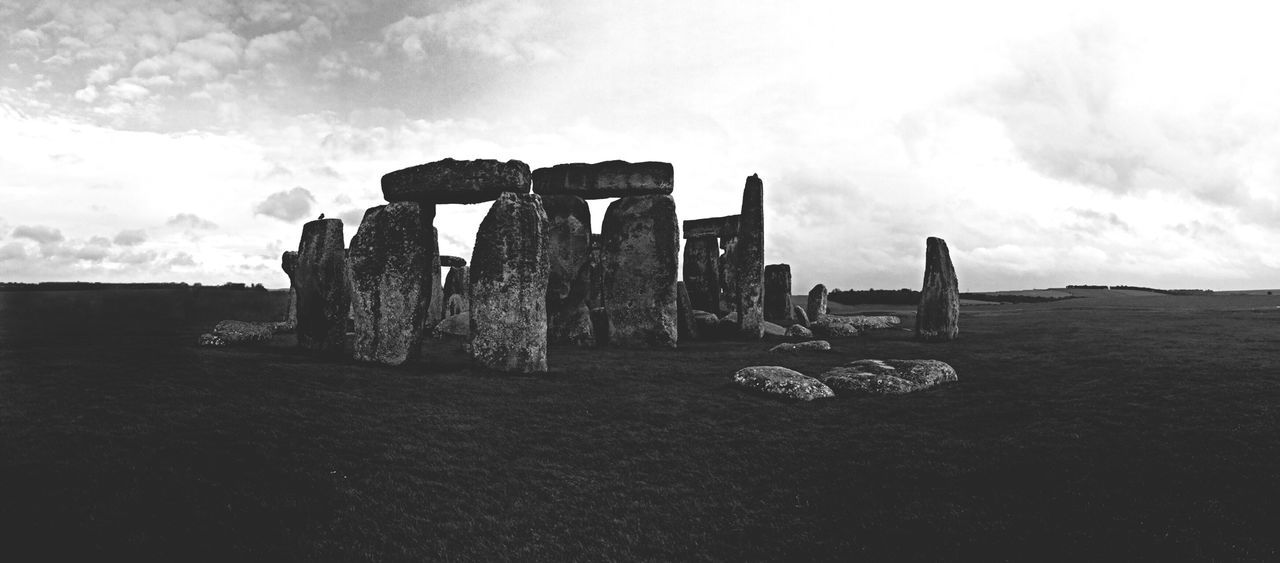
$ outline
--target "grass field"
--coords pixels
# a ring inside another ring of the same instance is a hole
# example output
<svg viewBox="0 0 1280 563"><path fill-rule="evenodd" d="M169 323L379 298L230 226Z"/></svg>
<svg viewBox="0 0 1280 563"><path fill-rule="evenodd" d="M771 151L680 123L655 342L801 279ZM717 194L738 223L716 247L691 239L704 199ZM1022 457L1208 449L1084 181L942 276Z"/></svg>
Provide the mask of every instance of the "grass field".
<svg viewBox="0 0 1280 563"><path fill-rule="evenodd" d="M158 560L996 560L1277 560L1280 545L1280 295L1103 296L1029 305L988 305L963 308L960 340L943 344L917 344L904 329L833 340L833 353L771 356L768 343L695 343L674 351L551 349L551 375L511 377L472 371L454 343L429 342L426 363L395 369L313 357L295 350L286 336L263 348L201 349L192 342L234 304L154 308L133 315L121 304L78 307L74 298L0 293L0 489L0 548L5 560L119 558ZM850 398L796 405L745 394L728 383L735 370L748 365L782 365L810 374L858 358L936 358L953 364L961 381L908 396ZM255 303L226 316L275 315L272 304Z"/></svg>

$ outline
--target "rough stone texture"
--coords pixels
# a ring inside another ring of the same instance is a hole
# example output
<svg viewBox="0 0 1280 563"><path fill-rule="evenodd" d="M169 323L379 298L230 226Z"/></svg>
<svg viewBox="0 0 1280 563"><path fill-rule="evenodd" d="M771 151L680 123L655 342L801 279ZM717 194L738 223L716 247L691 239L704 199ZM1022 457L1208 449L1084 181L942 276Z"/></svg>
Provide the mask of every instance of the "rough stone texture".
<svg viewBox="0 0 1280 563"><path fill-rule="evenodd" d="M718 263L721 296L718 310L722 316L729 313L736 313L738 309L738 291L736 270L737 266L737 237L726 239L721 239L724 252L719 258Z"/></svg>
<svg viewBox="0 0 1280 563"><path fill-rule="evenodd" d="M234 320L223 320L216 325L212 332L201 335L199 342L199 346L213 346L217 347L241 344L250 344L268 341L276 333L283 332L288 329L288 322L250 322Z"/></svg>
<svg viewBox="0 0 1280 563"><path fill-rule="evenodd" d="M718 328L719 320L718 316L713 313L694 309L691 314L693 319L694 331L698 338L707 338L718 335Z"/></svg>
<svg viewBox="0 0 1280 563"><path fill-rule="evenodd" d="M494 203L478 228L470 269L470 331L472 356L479 365L500 371L526 373L547 372L547 326L546 299L548 283L547 218L539 195L504 193Z"/></svg>
<svg viewBox="0 0 1280 563"><path fill-rule="evenodd" d="M698 337L697 330L693 317L693 308L690 303L690 298L683 281L677 281L677 326L678 340L683 341L695 340Z"/></svg>
<svg viewBox="0 0 1280 563"><path fill-rule="evenodd" d="M591 281L587 301L588 307L593 310L604 306L603 290L604 286L603 275L602 238L597 234L593 234L590 238L590 245L589 256L591 272ZM598 329L596 332L598 344L605 341L600 337L601 333Z"/></svg>
<svg viewBox="0 0 1280 563"><path fill-rule="evenodd" d="M434 226L431 230L430 245L430 261L427 266L430 277L430 294L427 312L427 322L429 326L433 326L445 317L444 311L446 300L443 290L443 283L438 240L438 231Z"/></svg>
<svg viewBox="0 0 1280 563"><path fill-rule="evenodd" d="M717 238L722 239L736 236L738 228L739 215L689 220L683 222L682 234L685 239L708 238Z"/></svg>
<svg viewBox="0 0 1280 563"><path fill-rule="evenodd" d="M294 274L297 288L297 327L298 345L304 349L342 353L349 310L349 296L342 221L338 219L322 219L305 223L300 241L298 263Z"/></svg>
<svg viewBox="0 0 1280 563"><path fill-rule="evenodd" d="M197 344L202 347L224 347L229 344L219 336L209 333L205 333L199 336Z"/></svg>
<svg viewBox="0 0 1280 563"><path fill-rule="evenodd" d="M441 267L458 268L467 266L467 261L461 257L453 256L443 255L439 257ZM437 241L438 239L438 231L437 233Z"/></svg>
<svg viewBox="0 0 1280 563"><path fill-rule="evenodd" d="M898 394L911 392L932 387L941 383L957 381L957 374L951 366L938 360L858 360L823 373L819 378L838 393L867 394Z"/></svg>
<svg viewBox="0 0 1280 563"><path fill-rule="evenodd" d="M807 327L810 322L808 315L804 308L797 305L793 306L793 316L797 324Z"/></svg>
<svg viewBox="0 0 1280 563"><path fill-rule="evenodd" d="M581 346L594 346L596 342L587 299L591 289L591 224L590 211L585 200L577 196L551 195L542 198L548 222L549 283L547 293L548 337L550 343L569 343Z"/></svg>
<svg viewBox="0 0 1280 563"><path fill-rule="evenodd" d="M281 261L282 270L287 274L289 281L289 291L285 316L285 321L291 328L296 326L297 317L296 298L296 289L294 278L298 260L298 251L286 251L282 254Z"/></svg>
<svg viewBox="0 0 1280 563"><path fill-rule="evenodd" d="M784 336L798 338L809 338L813 337L813 332L805 326L797 324L788 328Z"/></svg>
<svg viewBox="0 0 1280 563"><path fill-rule="evenodd" d="M813 340L809 341L796 343L785 343L777 345L769 350L771 352L779 352L792 353L808 351L830 351L831 349L829 342L822 340Z"/></svg>
<svg viewBox="0 0 1280 563"><path fill-rule="evenodd" d="M469 299L469 267L464 265L451 267L445 279L443 292L446 297L445 317L456 315L470 310Z"/></svg>
<svg viewBox="0 0 1280 563"><path fill-rule="evenodd" d="M762 321L761 326L761 330L765 336L780 337L784 336L786 332L786 328L778 324L767 321Z"/></svg>
<svg viewBox="0 0 1280 563"><path fill-rule="evenodd" d="M470 336L470 312L464 312L459 314L447 317L437 324L433 330L433 336L437 338L450 337L466 338Z"/></svg>
<svg viewBox="0 0 1280 563"><path fill-rule="evenodd" d="M943 239L935 237L928 237L927 242L924 281L916 318L915 333L917 338L926 341L947 341L955 339L958 335L959 303L958 281L949 254L948 247Z"/></svg>
<svg viewBox="0 0 1280 563"><path fill-rule="evenodd" d="M355 328L352 356L358 360L399 366L417 355L424 335L424 323L429 321L428 303L438 300L432 296L432 279L428 270L433 261L430 216L422 213L420 204L412 202L396 202L367 210L347 252L353 292L351 296Z"/></svg>
<svg viewBox="0 0 1280 563"><path fill-rule="evenodd" d="M658 162L645 162L633 163L615 160L590 164L582 163L562 164L533 171L533 191L540 195L569 195L592 199L671 194L673 190L673 168L670 163Z"/></svg>
<svg viewBox="0 0 1280 563"><path fill-rule="evenodd" d="M789 326L795 322L793 307L790 300L791 286L791 272L788 264L772 264L766 266L764 282L764 314L766 320L785 326Z"/></svg>
<svg viewBox="0 0 1280 563"><path fill-rule="evenodd" d="M822 320L849 325L861 331L891 328L900 324L902 320L898 317L885 315L877 316L858 315L850 316L824 315L819 318Z"/></svg>
<svg viewBox="0 0 1280 563"><path fill-rule="evenodd" d="M743 193L736 248L737 260L736 272L738 291L739 335L744 338L757 340L763 337L764 310L763 305L765 259L763 217L763 183L755 174L747 178Z"/></svg>
<svg viewBox="0 0 1280 563"><path fill-rule="evenodd" d="M718 238L710 237L687 239L684 246L683 273L683 280L689 293L690 302L694 309L710 311L719 310L721 294L720 285Z"/></svg>
<svg viewBox="0 0 1280 563"><path fill-rule="evenodd" d="M625 347L675 347L678 340L676 290L679 244L679 232L674 199L668 195L626 197L613 202L607 208L602 227L603 282L604 304L608 317L610 345Z"/></svg>
<svg viewBox="0 0 1280 563"><path fill-rule="evenodd" d="M828 291L825 285L821 284L817 284L812 288L808 294L806 305L806 312L810 321L816 321L828 313Z"/></svg>
<svg viewBox="0 0 1280 563"><path fill-rule="evenodd" d="M735 383L749 390L782 398L806 401L834 396L832 390L818 380L790 369L778 366L753 366L739 370L734 377Z"/></svg>
<svg viewBox="0 0 1280 563"><path fill-rule="evenodd" d="M408 201L437 204L470 204L496 200L502 193L509 192L526 195L529 191L531 174L528 165L518 160L503 162L495 160L472 160L462 161L449 158L388 173L381 180L384 198L389 202Z"/></svg>
<svg viewBox="0 0 1280 563"><path fill-rule="evenodd" d="M809 328L815 336L827 338L835 337L858 336L862 331L854 324L845 321L843 317L824 315L817 320L810 323Z"/></svg>

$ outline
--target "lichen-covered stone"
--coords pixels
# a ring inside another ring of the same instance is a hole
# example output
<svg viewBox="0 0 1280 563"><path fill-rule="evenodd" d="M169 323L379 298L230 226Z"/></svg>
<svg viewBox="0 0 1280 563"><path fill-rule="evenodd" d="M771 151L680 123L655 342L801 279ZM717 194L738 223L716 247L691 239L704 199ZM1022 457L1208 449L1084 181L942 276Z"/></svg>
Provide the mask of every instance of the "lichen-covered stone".
<svg viewBox="0 0 1280 563"><path fill-rule="evenodd" d="M531 174L527 164L517 160L502 162L495 160L455 160L451 158L410 167L383 175L381 182L384 197L388 202L407 201L435 204L469 204L496 200L502 193L528 194L530 187Z"/></svg>
<svg viewBox="0 0 1280 563"><path fill-rule="evenodd" d="M767 321L763 321L761 324L761 330L765 336L778 337L784 336L786 332L786 328L778 324Z"/></svg>
<svg viewBox="0 0 1280 563"><path fill-rule="evenodd" d="M520 373L547 372L547 326L546 299L548 283L547 218L540 197L534 194L520 195L508 192L501 195L494 203L478 228L470 269L470 323L471 353L477 364L495 370Z"/></svg>
<svg viewBox="0 0 1280 563"><path fill-rule="evenodd" d="M308 222L304 225L298 251L299 255L294 277L297 288L297 327L298 345L305 349L337 353L343 352L349 308L349 301L342 220L336 219L322 219Z"/></svg>
<svg viewBox="0 0 1280 563"><path fill-rule="evenodd" d="M901 321L900 317L888 315L860 315L842 316L824 315L822 318L834 319L845 324L852 325L861 331L892 328L899 325Z"/></svg>
<svg viewBox="0 0 1280 563"><path fill-rule="evenodd" d="M443 255L439 256L441 267L456 268L464 267L467 265L467 261L463 258L455 256Z"/></svg>
<svg viewBox="0 0 1280 563"><path fill-rule="evenodd" d="M917 338L926 341L948 341L958 337L959 301L958 282L945 240L935 237L928 237L927 242L924 281L916 318L915 333Z"/></svg>
<svg viewBox="0 0 1280 563"><path fill-rule="evenodd" d="M671 194L673 190L673 168L670 163L658 162L645 162L633 163L616 160L590 164L582 163L562 164L533 171L533 192L544 196L555 195L568 195L591 199Z"/></svg>
<svg viewBox="0 0 1280 563"><path fill-rule="evenodd" d="M227 346L227 342L221 338L221 337L211 333L205 333L199 336L197 344L202 347L223 347Z"/></svg>
<svg viewBox="0 0 1280 563"><path fill-rule="evenodd" d="M287 326L287 322L250 322L234 320L223 320L216 324L212 332L201 335L198 345L218 347L241 344L251 344L269 341L274 334L281 332Z"/></svg>
<svg viewBox="0 0 1280 563"><path fill-rule="evenodd" d="M764 336L764 309L763 304L765 257L764 250L763 201L763 183L755 174L747 178L743 193L742 206L739 221L736 248L737 263L735 271L738 290L739 335L743 338L758 340Z"/></svg>
<svg viewBox="0 0 1280 563"><path fill-rule="evenodd" d="M842 394L901 394L925 389L939 384L958 380L956 372L949 364L936 360L858 360L823 373L819 378L836 392Z"/></svg>
<svg viewBox="0 0 1280 563"><path fill-rule="evenodd" d="M795 338L810 338L813 336L813 332L805 326L798 324L790 326L786 331L785 336Z"/></svg>
<svg viewBox="0 0 1280 563"><path fill-rule="evenodd" d="M354 318L354 340L351 354L358 360L399 366L417 355L428 322L433 280L429 268L433 262L433 232L430 215L423 213L420 204L413 202L396 202L367 210L347 253L352 287L352 310Z"/></svg>
<svg viewBox="0 0 1280 563"><path fill-rule="evenodd" d="M678 337L680 341L687 341L696 339L698 337L696 328L693 317L693 309L690 303L690 299L684 281L677 281L677 327Z"/></svg>
<svg viewBox="0 0 1280 563"><path fill-rule="evenodd" d="M764 288L764 314L766 320L784 326L789 326L795 322L793 307L790 300L791 286L791 273L789 264L770 264L765 267Z"/></svg>
<svg viewBox="0 0 1280 563"><path fill-rule="evenodd" d="M609 345L623 347L675 347L678 341L676 290L679 244L679 232L674 199L670 195L627 196L611 203L607 209L602 226L602 246L604 298L609 324Z"/></svg>
<svg viewBox="0 0 1280 563"><path fill-rule="evenodd" d="M708 311L718 310L720 303L720 284L718 239L711 237L687 239L684 246L683 278L693 308Z"/></svg>
<svg viewBox="0 0 1280 563"><path fill-rule="evenodd" d="M754 366L741 369L735 373L734 382L740 386L752 391L766 394L780 398L807 401L835 396L832 390L818 380L790 369L778 366Z"/></svg>
<svg viewBox="0 0 1280 563"><path fill-rule="evenodd" d="M464 265L451 267L445 279L443 290L446 298L445 317L452 316L469 310L469 266Z"/></svg>
<svg viewBox="0 0 1280 563"><path fill-rule="evenodd" d="M792 353L810 351L831 351L831 345L826 340L813 340L811 341L792 343L783 343L773 347L768 351L775 352Z"/></svg>
<svg viewBox="0 0 1280 563"><path fill-rule="evenodd" d="M548 335L550 343L574 344L580 346L594 346L596 342L587 299L591 289L591 226L590 211L586 201L579 197L567 195L550 195L542 198L548 221L549 280L547 293Z"/></svg>
<svg viewBox="0 0 1280 563"><path fill-rule="evenodd" d="M810 323L809 328L815 336L827 338L837 337L858 336L861 332L858 327L852 323L846 322L840 317L825 315Z"/></svg>
<svg viewBox="0 0 1280 563"><path fill-rule="evenodd" d="M805 327L809 326L810 320L805 309L796 304L793 308L793 315L796 323Z"/></svg>
<svg viewBox="0 0 1280 563"><path fill-rule="evenodd" d="M828 313L828 291L825 285L821 284L817 284L808 293L806 305L806 313L811 322L819 319Z"/></svg>

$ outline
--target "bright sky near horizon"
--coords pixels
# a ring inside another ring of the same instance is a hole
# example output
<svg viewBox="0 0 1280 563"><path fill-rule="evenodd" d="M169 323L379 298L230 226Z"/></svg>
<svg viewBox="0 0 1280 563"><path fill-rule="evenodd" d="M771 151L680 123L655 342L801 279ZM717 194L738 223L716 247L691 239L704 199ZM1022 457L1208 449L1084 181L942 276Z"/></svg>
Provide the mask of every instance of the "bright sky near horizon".
<svg viewBox="0 0 1280 563"><path fill-rule="evenodd" d="M365 2L353 0L0 1L0 281L239 281L284 287L279 254L296 247L302 223L322 213L342 218L351 237L365 208L383 203L378 180L385 172L446 157L520 159L534 167L615 159L668 161L675 165L675 195L681 220L737 213L745 177L758 172L766 190L766 262L791 264L796 294L819 282L835 288L919 288L927 235L946 238L964 292L1088 283L1223 289L1280 287L1280 73L1275 72L1277 14L1266 4L1177 5L1164 2L827 2L510 0ZM441 253L467 257L487 205L440 207ZM606 201L591 206L597 232Z"/></svg>

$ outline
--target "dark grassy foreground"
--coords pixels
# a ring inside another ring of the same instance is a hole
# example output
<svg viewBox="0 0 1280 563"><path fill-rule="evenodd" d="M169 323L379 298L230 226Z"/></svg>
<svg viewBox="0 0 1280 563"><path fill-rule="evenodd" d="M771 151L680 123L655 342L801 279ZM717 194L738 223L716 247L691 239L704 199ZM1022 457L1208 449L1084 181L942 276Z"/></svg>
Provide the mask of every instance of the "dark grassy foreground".
<svg viewBox="0 0 1280 563"><path fill-rule="evenodd" d="M917 345L904 330L834 341L835 353L795 357L770 356L764 343L695 344L674 352L552 349L553 374L543 377L508 377L472 372L455 346L432 343L433 364L393 369L313 358L293 350L285 338L265 349L199 350L191 342L212 323L202 319L98 319L75 331L37 330L73 320L6 309L0 349L0 555L10 561L105 555L145 559L468 560L743 560L850 559L896 560L1277 559L1280 473L1280 296L1167 296L970 307L963 316L963 339L949 344ZM956 366L961 382L910 396L838 399L810 404L788 404L742 393L728 384L735 369L756 364L784 365L812 374L851 359L866 358L939 358Z"/></svg>

